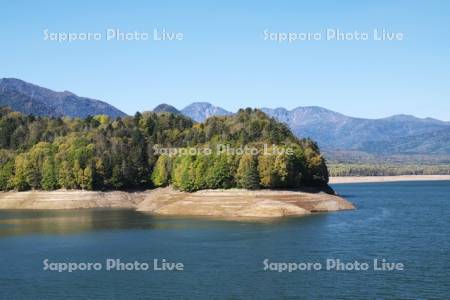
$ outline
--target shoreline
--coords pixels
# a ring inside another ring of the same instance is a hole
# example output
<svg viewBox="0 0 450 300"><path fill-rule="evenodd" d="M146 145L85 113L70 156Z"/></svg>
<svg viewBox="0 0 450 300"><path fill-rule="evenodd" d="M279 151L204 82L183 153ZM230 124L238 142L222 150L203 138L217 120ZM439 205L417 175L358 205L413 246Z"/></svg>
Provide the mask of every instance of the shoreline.
<svg viewBox="0 0 450 300"><path fill-rule="evenodd" d="M309 215L313 213L346 210L350 210L355 208L351 203L339 196L325 193L321 190L295 191L291 190L246 190L240 189L218 190L202 190L191 193L178 191L170 187L135 192L113 191L104 192L73 190L11 192L0 192L0 209L28 209L32 210L53 209L80 209L103 208L116 208L131 209L156 215L175 216L193 216L231 219L254 218L274 218Z"/></svg>
<svg viewBox="0 0 450 300"><path fill-rule="evenodd" d="M398 175L396 176L348 176L334 177L330 177L329 184L334 184L355 183L377 183L384 182L421 181L441 181L450 180L450 175Z"/></svg>

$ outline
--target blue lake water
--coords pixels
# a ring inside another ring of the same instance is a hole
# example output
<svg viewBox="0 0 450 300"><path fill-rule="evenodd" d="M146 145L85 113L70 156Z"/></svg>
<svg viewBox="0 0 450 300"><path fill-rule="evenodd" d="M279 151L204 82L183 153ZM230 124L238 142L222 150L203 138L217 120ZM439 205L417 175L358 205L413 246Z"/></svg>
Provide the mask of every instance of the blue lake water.
<svg viewBox="0 0 450 300"><path fill-rule="evenodd" d="M31 211L0 211L0 299L57 299L61 298L148 299L350 299L450 299L450 181L437 182L426 182L351 184L334 185L335 190L357 206L357 210L323 214L261 223L220 221L196 219L162 218L127 210ZM52 262L99 262L104 265L107 258L116 258L124 262L138 261L153 264L154 259L183 263L184 271L96 271L60 272L43 270L45 258ZM331 270L283 272L264 270L264 259L273 262L320 262L325 268L327 259L339 259L343 262L367 262L371 267L366 271L341 271ZM375 271L372 267L374 259L404 264L404 271Z"/></svg>

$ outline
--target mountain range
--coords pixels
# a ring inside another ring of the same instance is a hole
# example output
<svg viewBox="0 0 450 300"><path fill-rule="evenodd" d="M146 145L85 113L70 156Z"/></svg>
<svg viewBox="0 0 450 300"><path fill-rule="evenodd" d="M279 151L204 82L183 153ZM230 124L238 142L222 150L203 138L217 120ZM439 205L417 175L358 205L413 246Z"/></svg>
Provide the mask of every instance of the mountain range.
<svg viewBox="0 0 450 300"><path fill-rule="evenodd" d="M92 115L104 114L114 117L125 116L126 114L108 103L102 101L79 96L67 91L61 92L57 92L14 78L4 78L0 80L0 106L9 106L12 110L21 112L25 114L31 114L39 116L52 116L56 117L60 116L79 117L83 118Z"/></svg>
<svg viewBox="0 0 450 300"><path fill-rule="evenodd" d="M347 116L324 108L310 106L308 107L298 107L292 110L287 110L283 108L272 109L262 108L264 112L282 122L286 123L297 136L311 137L317 141L322 148L327 149L346 149L366 151L373 148L370 143L374 141L383 141L391 143L398 143L400 139L411 136L422 136L424 142L427 135L436 132L450 130L450 123L430 118L419 118L408 115L395 115L387 118L373 119L356 118Z"/></svg>
<svg viewBox="0 0 450 300"><path fill-rule="evenodd" d="M317 106L301 106L290 110L283 108L260 108L268 115L288 125L295 135L299 137L310 137L318 142L319 146L327 152L340 151L349 151L374 154L441 154L450 155L450 122L429 118L419 118L409 115L395 115L390 117L377 119L368 119L351 117ZM89 115L104 114L114 117L125 116L123 112L105 102L78 96L70 92L57 92L16 79L10 78L0 79L0 106L8 106L12 109L27 114L55 116L84 117ZM202 122L212 116L226 116L234 113L206 102L194 102L180 110L168 104L160 104L154 108L154 112L168 112L187 116L198 122Z"/></svg>
<svg viewBox="0 0 450 300"><path fill-rule="evenodd" d="M450 123L430 118L419 118L409 115L395 115L387 118L373 119L356 118L348 116L318 106L305 106L289 110L282 108L261 108L266 114L288 125L295 135L299 137L310 137L318 142L319 146L329 153L337 150L358 151L376 154L450 154ZM233 113L206 102L195 102L179 111L171 105L169 109L163 111L172 112L176 111L193 119L200 122L213 115L229 115Z"/></svg>

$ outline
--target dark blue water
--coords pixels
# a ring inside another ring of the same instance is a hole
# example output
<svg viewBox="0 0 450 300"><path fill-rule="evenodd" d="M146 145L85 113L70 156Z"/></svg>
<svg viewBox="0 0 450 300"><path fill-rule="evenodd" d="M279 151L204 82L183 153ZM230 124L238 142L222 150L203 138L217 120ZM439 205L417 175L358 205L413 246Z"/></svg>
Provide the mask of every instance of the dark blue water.
<svg viewBox="0 0 450 300"><path fill-rule="evenodd" d="M332 213L265 223L157 218L145 214L123 210L49 211L40 212L20 211L0 211L0 299L100 298L109 299L147 298L152 299L337 299L430 299L450 299L450 182L410 182L406 183L361 184L335 185L335 189L355 204L358 210ZM152 262L157 259L184 263L184 271L91 271L64 273L43 271L43 261L46 257L53 262L103 262L108 258L118 258L126 262ZM264 271L263 259L273 262L320 262L325 266L326 259L340 259L344 262L371 262L377 258L404 264L404 271L334 271L330 270L287 272Z"/></svg>

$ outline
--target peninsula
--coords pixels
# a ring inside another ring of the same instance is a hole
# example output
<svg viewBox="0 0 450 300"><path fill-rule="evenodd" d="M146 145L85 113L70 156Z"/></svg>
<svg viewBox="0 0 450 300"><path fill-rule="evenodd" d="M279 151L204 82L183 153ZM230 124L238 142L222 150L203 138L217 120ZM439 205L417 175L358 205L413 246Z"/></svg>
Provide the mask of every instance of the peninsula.
<svg viewBox="0 0 450 300"><path fill-rule="evenodd" d="M258 218L306 215L314 212L331 211L353 208L352 204L337 196L328 185L328 169L316 143L310 139L298 139L286 126L256 109L242 109L235 115L208 118L204 123L198 123L189 118L177 114L164 112L158 113L148 112L113 119L105 115L84 118L36 117L15 112L2 108L0 112L0 121L4 125L0 142L0 209L67 209L90 208L128 208L160 215L181 215L229 218L243 217Z"/></svg>

